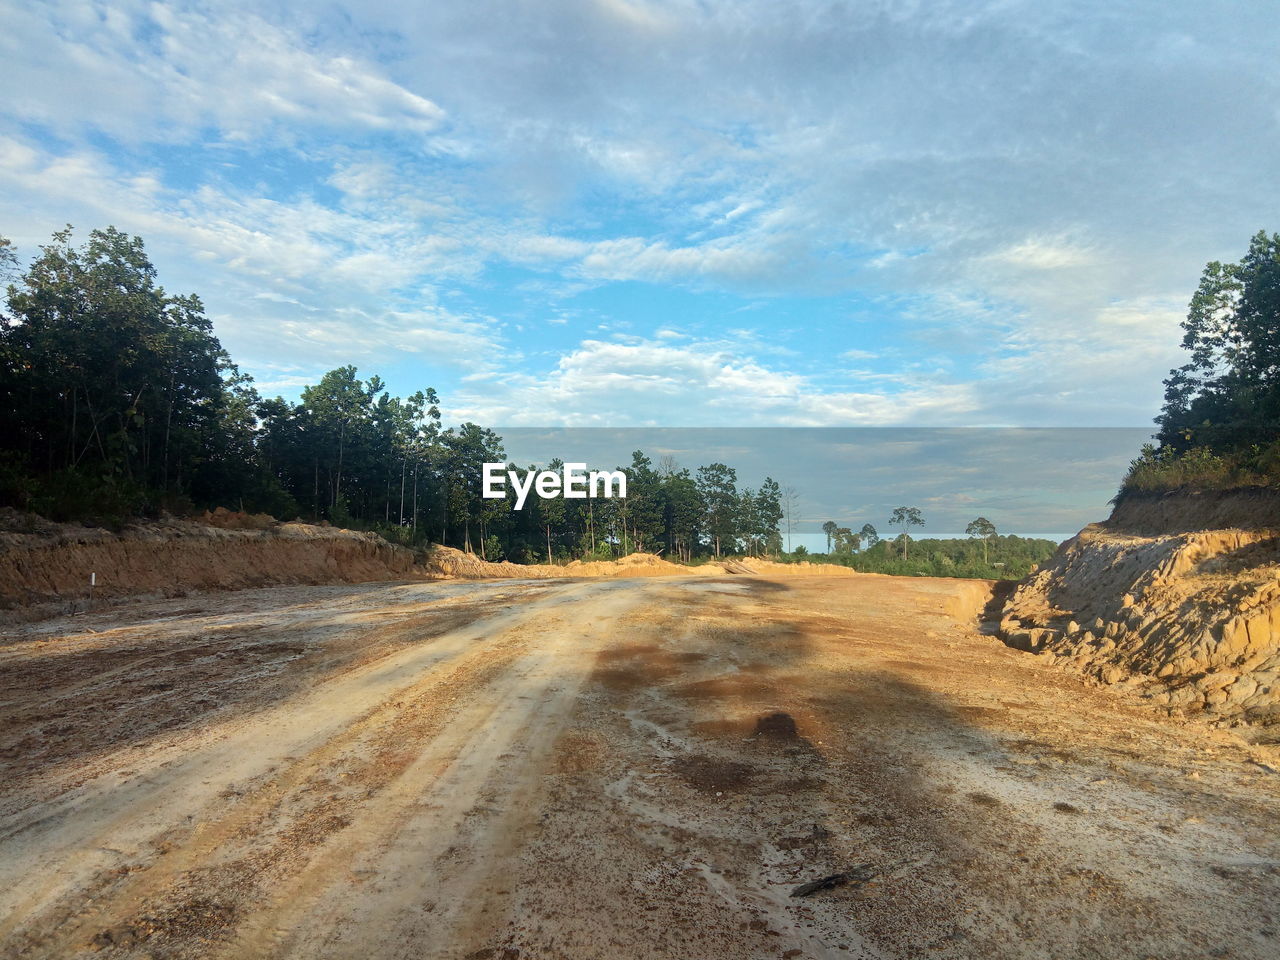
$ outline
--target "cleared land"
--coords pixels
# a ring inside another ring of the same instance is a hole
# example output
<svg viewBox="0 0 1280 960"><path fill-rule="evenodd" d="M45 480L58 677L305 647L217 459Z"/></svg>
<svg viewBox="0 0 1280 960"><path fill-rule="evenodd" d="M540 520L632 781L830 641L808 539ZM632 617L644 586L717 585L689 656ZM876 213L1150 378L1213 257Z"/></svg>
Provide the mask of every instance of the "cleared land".
<svg viewBox="0 0 1280 960"><path fill-rule="evenodd" d="M137 605L12 629L0 648L0 950L7 957L713 958L892 957L1276 957L1280 948L1280 763L1272 748L1247 746L1229 733L1160 720L1122 694L1044 667L1040 658L1008 649L950 614L971 583L866 576L850 578L728 578L458 583L275 588ZM803 898L789 896L799 884L842 873L848 881Z"/></svg>

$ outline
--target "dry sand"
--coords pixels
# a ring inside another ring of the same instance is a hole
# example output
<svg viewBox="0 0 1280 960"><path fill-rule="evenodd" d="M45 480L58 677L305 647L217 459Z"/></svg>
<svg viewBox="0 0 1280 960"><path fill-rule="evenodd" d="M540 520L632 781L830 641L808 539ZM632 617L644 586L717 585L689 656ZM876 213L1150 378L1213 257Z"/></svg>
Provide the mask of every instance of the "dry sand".
<svg viewBox="0 0 1280 960"><path fill-rule="evenodd" d="M1157 717L1130 694L1045 667L1042 658L1010 649L973 627L974 584L930 579L708 577L294 586L144 603L13 628L0 646L0 949L3 957L720 958L889 957L1275 957L1280 954L1280 759L1230 733ZM799 884L840 873L850 881L801 899L788 895Z"/></svg>

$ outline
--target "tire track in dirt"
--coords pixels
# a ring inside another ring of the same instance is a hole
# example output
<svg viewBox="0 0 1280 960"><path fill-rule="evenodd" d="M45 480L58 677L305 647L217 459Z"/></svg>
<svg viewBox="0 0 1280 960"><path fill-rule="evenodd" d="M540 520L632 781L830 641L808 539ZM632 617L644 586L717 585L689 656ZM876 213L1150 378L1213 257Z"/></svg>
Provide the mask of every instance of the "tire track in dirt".
<svg viewBox="0 0 1280 960"><path fill-rule="evenodd" d="M217 859L217 853L289 794L361 741L373 739L404 706L406 696L421 700L471 661L497 655L500 647L517 645L520 624L540 618L548 605L562 602L561 592L575 593L597 585L569 585L499 616L485 619L328 682L310 695L211 733L206 742L180 756L154 757L152 774L123 783L108 777L62 799L37 819L11 818L0 826L7 867L0 866L0 943L18 944L20 956L63 956L97 931L128 919L138 904L154 898L199 865ZM89 907L74 912L39 910L67 893L84 904L78 894L85 886L98 887ZM166 833L182 833L184 821L194 824L183 839L155 841ZM162 851L148 865L135 862L145 849ZM21 928L48 930L46 936L15 937ZM218 800L230 792L242 797L229 805ZM264 780L241 793L234 784ZM29 878L44 878L34 888Z"/></svg>
<svg viewBox="0 0 1280 960"><path fill-rule="evenodd" d="M463 956L467 937L461 933L473 915L489 909L483 890L509 857L523 822L532 815L531 798L595 650L604 640L603 624L641 599L634 587L621 597L616 584L597 584L575 602L573 626L554 618L538 626L529 649L487 683L470 691L470 700L392 785L362 811L359 823L335 836L294 882L277 889L270 904L250 920L223 956L354 957ZM361 877L377 877L362 884L359 897L351 897L351 884Z"/></svg>

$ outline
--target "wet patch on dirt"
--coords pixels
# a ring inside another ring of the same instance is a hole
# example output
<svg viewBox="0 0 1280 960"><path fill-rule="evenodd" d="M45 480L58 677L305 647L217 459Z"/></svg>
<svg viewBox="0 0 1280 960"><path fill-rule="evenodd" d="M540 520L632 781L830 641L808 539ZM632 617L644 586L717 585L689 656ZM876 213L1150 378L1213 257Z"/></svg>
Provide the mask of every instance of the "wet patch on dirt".
<svg viewBox="0 0 1280 960"><path fill-rule="evenodd" d="M699 754L693 754L680 757L671 763L672 771L682 780L695 789L705 793L741 792L748 788L757 772L745 763Z"/></svg>

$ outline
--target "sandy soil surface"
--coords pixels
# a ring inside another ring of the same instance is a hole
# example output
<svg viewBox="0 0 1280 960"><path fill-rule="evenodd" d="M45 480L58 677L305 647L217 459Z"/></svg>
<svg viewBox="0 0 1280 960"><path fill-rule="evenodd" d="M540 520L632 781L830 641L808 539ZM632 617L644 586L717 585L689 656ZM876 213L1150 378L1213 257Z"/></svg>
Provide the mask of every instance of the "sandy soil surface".
<svg viewBox="0 0 1280 960"><path fill-rule="evenodd" d="M7 630L0 651L0 954L6 957L715 958L928 957L1280 957L1280 758L1229 733L1161 720L1124 694L1051 669L948 615L962 586L947 580L847 578L449 582L277 588L142 604ZM827 887L792 897L798 886L833 876Z"/></svg>

